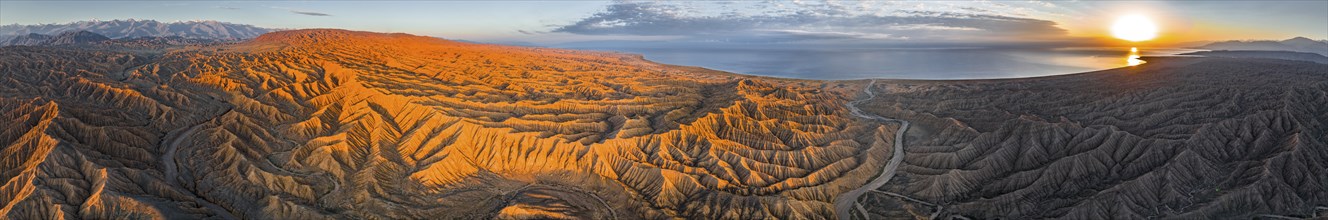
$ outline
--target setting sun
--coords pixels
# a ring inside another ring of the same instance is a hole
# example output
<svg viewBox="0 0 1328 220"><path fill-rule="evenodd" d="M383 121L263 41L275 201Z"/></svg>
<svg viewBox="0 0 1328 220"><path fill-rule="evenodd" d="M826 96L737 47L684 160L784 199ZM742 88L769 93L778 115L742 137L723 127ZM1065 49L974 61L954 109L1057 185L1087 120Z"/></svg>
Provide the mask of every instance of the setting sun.
<svg viewBox="0 0 1328 220"><path fill-rule="evenodd" d="M1154 23L1146 17L1138 15L1129 15L1118 18L1111 28L1111 31L1114 37L1129 41L1143 41L1150 40L1156 37L1158 29Z"/></svg>

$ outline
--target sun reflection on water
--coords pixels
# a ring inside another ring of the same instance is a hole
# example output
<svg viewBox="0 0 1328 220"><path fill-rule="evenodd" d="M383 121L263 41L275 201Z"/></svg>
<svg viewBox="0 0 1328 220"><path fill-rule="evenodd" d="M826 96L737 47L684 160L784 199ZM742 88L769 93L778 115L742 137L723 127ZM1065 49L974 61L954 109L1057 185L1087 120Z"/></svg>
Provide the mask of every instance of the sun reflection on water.
<svg viewBox="0 0 1328 220"><path fill-rule="evenodd" d="M1139 51L1137 47L1131 47L1130 52L1127 57L1126 60L1128 66L1136 66L1145 63L1145 61L1138 59L1141 57Z"/></svg>

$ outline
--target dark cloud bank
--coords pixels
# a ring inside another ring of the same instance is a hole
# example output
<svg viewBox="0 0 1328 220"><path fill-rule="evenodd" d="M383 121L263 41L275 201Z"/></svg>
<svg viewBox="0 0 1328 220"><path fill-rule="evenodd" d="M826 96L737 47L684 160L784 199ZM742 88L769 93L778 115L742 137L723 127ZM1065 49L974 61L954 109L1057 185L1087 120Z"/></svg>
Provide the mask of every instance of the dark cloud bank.
<svg viewBox="0 0 1328 220"><path fill-rule="evenodd" d="M297 14L313 16L331 16L331 14L321 13L317 12L301 11L291 10L290 12Z"/></svg>
<svg viewBox="0 0 1328 220"><path fill-rule="evenodd" d="M974 7L925 7L912 3L863 6L838 4L834 2L806 3L774 2L742 5L744 10L723 10L727 5L708 5L702 11L690 7L694 2L618 2L608 6L605 10L568 24L557 26L548 32L583 35L616 36L624 40L608 41L604 40L564 43L550 46L566 48L608 50L642 54L647 58L659 62L703 67L747 74L806 79L852 79L875 78L916 79L977 79L1039 76L1085 71L1109 67L1117 54L1109 51L1090 54L1076 54L1059 50L1065 47L1094 46L1091 39L1069 37L1055 22L1024 17L1017 13L1003 13ZM632 40L634 36L666 37L671 40ZM1085 58L1061 62L1066 57ZM527 31L521 33L532 34L545 33ZM1092 60L1085 64L1074 60Z"/></svg>
<svg viewBox="0 0 1328 220"><path fill-rule="evenodd" d="M1083 41L1066 37L1066 30L1057 27L1055 22L1036 19L977 13L906 10L897 10L887 13L863 13L834 5L803 5L790 9L781 5L782 13L764 13L750 15L728 12L717 15L688 15L686 8L673 4L649 2L618 2L609 6L605 10L571 24L557 27L551 32L593 35L677 36L679 40L653 43L680 46L696 44L737 46L778 44L785 45L850 46L857 47L874 45L882 46L935 47L1009 47L1055 47ZM610 44L615 43L600 41L592 44Z"/></svg>

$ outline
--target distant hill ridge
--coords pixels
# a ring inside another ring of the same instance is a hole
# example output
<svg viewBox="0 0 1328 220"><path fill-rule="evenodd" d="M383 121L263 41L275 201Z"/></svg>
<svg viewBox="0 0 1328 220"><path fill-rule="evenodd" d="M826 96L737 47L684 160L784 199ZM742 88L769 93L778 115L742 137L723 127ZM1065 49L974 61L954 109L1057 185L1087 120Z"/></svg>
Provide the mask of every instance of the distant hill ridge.
<svg viewBox="0 0 1328 220"><path fill-rule="evenodd" d="M59 45L64 44L73 44L90 43L103 41L110 40L108 37L95 33L88 31L72 31L59 34L49 40L47 43Z"/></svg>
<svg viewBox="0 0 1328 220"><path fill-rule="evenodd" d="M82 21L59 24L44 24L26 25L14 24L0 26L0 38L11 38L31 34L54 35L71 31L88 31L102 35L112 39L144 37L168 37L175 36L188 38L209 39L249 39L276 30L243 24L238 24L216 21L189 21L161 22L153 20L143 20L130 19L126 20L94 21Z"/></svg>
<svg viewBox="0 0 1328 220"><path fill-rule="evenodd" d="M111 40L110 38L99 34L87 31L68 31L53 36L33 33L26 35L20 36L1 42L0 45L23 45L27 46L48 45L59 45L82 44L94 43Z"/></svg>
<svg viewBox="0 0 1328 220"><path fill-rule="evenodd" d="M1328 64L1328 56L1326 56L1314 53L1287 51L1272 51L1250 50L1215 50L1211 51L1202 51L1178 54L1181 55L1195 55L1211 57L1247 58L1260 58L1273 59L1294 60L1314 62Z"/></svg>
<svg viewBox="0 0 1328 220"><path fill-rule="evenodd" d="M1316 53L1322 55L1328 55L1328 40L1315 40L1303 37L1297 37L1281 41L1265 40L1239 41L1232 41L1214 42L1200 47L1204 49L1221 50L1248 50L1271 51L1287 51Z"/></svg>
<svg viewBox="0 0 1328 220"><path fill-rule="evenodd" d="M35 45L39 45L49 40L53 36L41 34L31 33L30 34L8 38L0 42L0 46L15 45L31 46Z"/></svg>
<svg viewBox="0 0 1328 220"><path fill-rule="evenodd" d="M292 44L307 44L325 42L329 42L338 43L348 41L389 41L402 42L400 41L414 42L418 41L431 43L448 42L454 42L447 40L438 38L412 35L401 33L381 33L358 31L354 31L335 29L304 29L300 30L276 31L257 36L252 42L276 42Z"/></svg>

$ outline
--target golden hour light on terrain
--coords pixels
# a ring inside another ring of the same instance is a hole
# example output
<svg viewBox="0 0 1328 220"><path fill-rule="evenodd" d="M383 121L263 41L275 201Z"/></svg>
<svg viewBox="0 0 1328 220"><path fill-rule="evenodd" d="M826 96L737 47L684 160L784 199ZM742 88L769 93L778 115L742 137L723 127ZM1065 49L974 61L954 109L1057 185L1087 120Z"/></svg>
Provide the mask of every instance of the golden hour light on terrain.
<svg viewBox="0 0 1328 220"><path fill-rule="evenodd" d="M0 1L0 179L0 220L49 219L737 219L1143 219L1328 219L1328 99L1328 0L1092 1L827 1L558 1L200 1L169 5L158 1Z"/></svg>
<svg viewBox="0 0 1328 220"><path fill-rule="evenodd" d="M1146 17L1139 15L1127 15L1117 19L1111 28L1112 35L1116 38L1134 42L1150 40L1157 36L1158 28L1151 20Z"/></svg>

